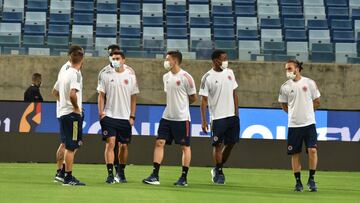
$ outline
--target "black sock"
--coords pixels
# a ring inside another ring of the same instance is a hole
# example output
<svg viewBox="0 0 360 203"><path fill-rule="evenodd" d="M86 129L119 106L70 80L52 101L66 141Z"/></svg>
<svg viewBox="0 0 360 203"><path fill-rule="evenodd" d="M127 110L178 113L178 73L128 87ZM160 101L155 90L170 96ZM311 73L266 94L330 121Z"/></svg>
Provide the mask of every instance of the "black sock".
<svg viewBox="0 0 360 203"><path fill-rule="evenodd" d="M106 164L108 173L108 175L113 175L113 164Z"/></svg>
<svg viewBox="0 0 360 203"><path fill-rule="evenodd" d="M217 166L215 168L216 170L219 174L223 174L223 169L222 171L223 165L224 164L220 163L215 165Z"/></svg>
<svg viewBox="0 0 360 203"><path fill-rule="evenodd" d="M119 168L119 163L114 163L114 168L116 172L119 172L120 166Z"/></svg>
<svg viewBox="0 0 360 203"><path fill-rule="evenodd" d="M182 167L182 172L181 177L186 178L187 178L187 174L188 174L189 167L183 166Z"/></svg>
<svg viewBox="0 0 360 203"><path fill-rule="evenodd" d="M300 172L295 172L297 173L294 173L295 178L297 183L301 183L301 176Z"/></svg>
<svg viewBox="0 0 360 203"><path fill-rule="evenodd" d="M69 172L65 172L65 180L70 180L72 177L72 171L67 171Z"/></svg>
<svg viewBox="0 0 360 203"><path fill-rule="evenodd" d="M119 171L117 172L121 173L125 173L124 172L126 165L127 164L119 164Z"/></svg>
<svg viewBox="0 0 360 203"><path fill-rule="evenodd" d="M314 180L314 177L316 170L309 170L309 180Z"/></svg>
<svg viewBox="0 0 360 203"><path fill-rule="evenodd" d="M65 164L63 164L61 169L60 172L61 174L65 174Z"/></svg>
<svg viewBox="0 0 360 203"><path fill-rule="evenodd" d="M61 169L57 169L57 174L61 172Z"/></svg>
<svg viewBox="0 0 360 203"><path fill-rule="evenodd" d="M152 173L153 175L158 177L159 175L160 164L155 162L153 164L153 172Z"/></svg>

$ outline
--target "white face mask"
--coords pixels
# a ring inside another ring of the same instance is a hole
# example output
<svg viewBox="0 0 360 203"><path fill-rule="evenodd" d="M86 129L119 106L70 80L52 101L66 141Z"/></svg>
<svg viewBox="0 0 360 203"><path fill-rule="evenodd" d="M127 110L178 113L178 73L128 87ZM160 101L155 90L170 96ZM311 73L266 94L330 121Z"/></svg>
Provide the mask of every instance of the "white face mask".
<svg viewBox="0 0 360 203"><path fill-rule="evenodd" d="M114 60L112 61L112 65L116 71L118 71L122 64L121 65L120 61Z"/></svg>
<svg viewBox="0 0 360 203"><path fill-rule="evenodd" d="M225 69L228 68L228 61L223 61L221 66L219 67L223 70Z"/></svg>
<svg viewBox="0 0 360 203"><path fill-rule="evenodd" d="M164 67L167 71L171 70L172 66L171 68L171 65L169 61L164 61Z"/></svg>
<svg viewBox="0 0 360 203"><path fill-rule="evenodd" d="M109 56L109 62L112 63L113 59L112 61L112 56Z"/></svg>
<svg viewBox="0 0 360 203"><path fill-rule="evenodd" d="M286 77L289 79L294 80L296 76L297 75L293 72L286 72Z"/></svg>

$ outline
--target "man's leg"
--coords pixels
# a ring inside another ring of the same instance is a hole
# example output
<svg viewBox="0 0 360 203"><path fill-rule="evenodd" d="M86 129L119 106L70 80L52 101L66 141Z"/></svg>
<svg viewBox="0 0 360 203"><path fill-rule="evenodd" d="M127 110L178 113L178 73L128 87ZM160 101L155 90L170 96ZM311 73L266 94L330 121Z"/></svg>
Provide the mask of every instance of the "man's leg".
<svg viewBox="0 0 360 203"><path fill-rule="evenodd" d="M125 176L125 169L128 157L128 144L124 144L118 143L119 148L119 152L118 156L120 164L119 163L119 168L118 172L119 176L119 182L125 183L126 181L127 183Z"/></svg>
<svg viewBox="0 0 360 203"><path fill-rule="evenodd" d="M317 149L315 148L308 148L309 162L309 177L307 185L308 185L310 191L314 192L317 191L317 186L316 186L314 178L317 167L318 158L317 153Z"/></svg>
<svg viewBox="0 0 360 203"><path fill-rule="evenodd" d="M222 164L224 165L228 159L235 144L228 144L226 145L225 145L222 151Z"/></svg>
<svg viewBox="0 0 360 203"><path fill-rule="evenodd" d="M159 174L160 166L162 162L164 155L164 147L166 143L166 140L164 139L157 139L155 145L153 159L153 170L150 176L144 179L143 178L143 183L147 184L158 185L160 184L159 178Z"/></svg>
<svg viewBox="0 0 360 203"><path fill-rule="evenodd" d="M295 191L300 192L304 189L303 188L301 180L301 162L300 153L295 153L297 154L293 154L291 157L292 168L296 182Z"/></svg>
<svg viewBox="0 0 360 203"><path fill-rule="evenodd" d="M65 147L64 143L61 143L58 148L56 154L56 161L57 169L55 177L55 181L60 182L64 182L65 170L64 155L65 151Z"/></svg>
<svg viewBox="0 0 360 203"><path fill-rule="evenodd" d="M113 169L114 157L115 138L114 136L112 137L108 137L106 140L105 153L104 153L106 165L108 173L108 177L106 181L108 183L113 183L114 181Z"/></svg>
<svg viewBox="0 0 360 203"><path fill-rule="evenodd" d="M116 138L114 149L114 164L113 162L115 170L117 173L119 170L119 163L120 165L119 161L119 157L118 154L120 153L119 150L119 143L117 139Z"/></svg>

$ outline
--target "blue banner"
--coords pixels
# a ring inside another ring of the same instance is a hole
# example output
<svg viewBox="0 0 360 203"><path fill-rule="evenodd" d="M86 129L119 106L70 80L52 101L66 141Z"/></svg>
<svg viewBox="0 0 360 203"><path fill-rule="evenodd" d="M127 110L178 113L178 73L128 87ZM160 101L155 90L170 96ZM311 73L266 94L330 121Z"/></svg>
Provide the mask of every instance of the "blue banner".
<svg viewBox="0 0 360 203"><path fill-rule="evenodd" d="M0 102L0 132L24 132L47 133L59 133L59 124L56 115L56 103L33 103L11 102ZM240 108L240 125L241 131L239 136L243 139L264 139L285 140L287 137L287 114L280 109ZM356 111L329 111L321 110L316 112L316 124L318 135L318 140L347 141L351 141L356 142L360 141L360 112ZM143 105L137 105L136 121L133 130L133 135L156 136L159 123L165 106ZM83 127L84 134L100 134L101 130L98 118L97 104L84 104L85 116ZM191 135L195 137L207 137L210 135L203 133L201 128L200 107L190 107L191 119Z"/></svg>

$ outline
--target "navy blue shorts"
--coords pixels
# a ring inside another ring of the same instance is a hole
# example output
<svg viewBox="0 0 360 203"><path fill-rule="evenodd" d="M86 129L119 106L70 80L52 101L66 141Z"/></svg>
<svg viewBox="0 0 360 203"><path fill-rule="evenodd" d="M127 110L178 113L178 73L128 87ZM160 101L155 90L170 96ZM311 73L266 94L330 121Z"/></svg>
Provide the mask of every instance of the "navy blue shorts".
<svg viewBox="0 0 360 203"><path fill-rule="evenodd" d="M188 121L172 121L161 118L159 126L157 139L162 139L166 140L166 145L171 145L174 139L175 144L190 146L190 122Z"/></svg>
<svg viewBox="0 0 360 203"><path fill-rule="evenodd" d="M116 119L105 116L104 118L100 120L100 124L102 129L103 140L106 141L108 137L109 138L112 137L116 137L117 141L123 144L129 144L131 141L132 130L132 126L130 125L129 120L123 119Z"/></svg>
<svg viewBox="0 0 360 203"><path fill-rule="evenodd" d="M302 127L291 128L293 127L288 128L287 149L287 153L290 155L299 153L302 151L302 147L303 141L305 144L307 149L308 148L317 148L317 134L315 124L311 124L313 125Z"/></svg>
<svg viewBox="0 0 360 203"><path fill-rule="evenodd" d="M64 132L63 134L63 129L61 123L61 119L59 118L57 118L59 123L60 135L60 140L62 144L65 144L66 138Z"/></svg>
<svg viewBox="0 0 360 203"><path fill-rule="evenodd" d="M233 117L229 117L221 119L213 120L211 124L212 145L215 146L220 145L218 144L224 143L224 145L234 144L238 142L239 141L240 129L240 124L239 117L237 116L231 116Z"/></svg>
<svg viewBox="0 0 360 203"><path fill-rule="evenodd" d="M65 115L60 117L60 121L61 135L62 140L65 136L65 149L73 151L79 148L82 144L82 126L83 120L81 115L75 113L71 113L67 115Z"/></svg>

